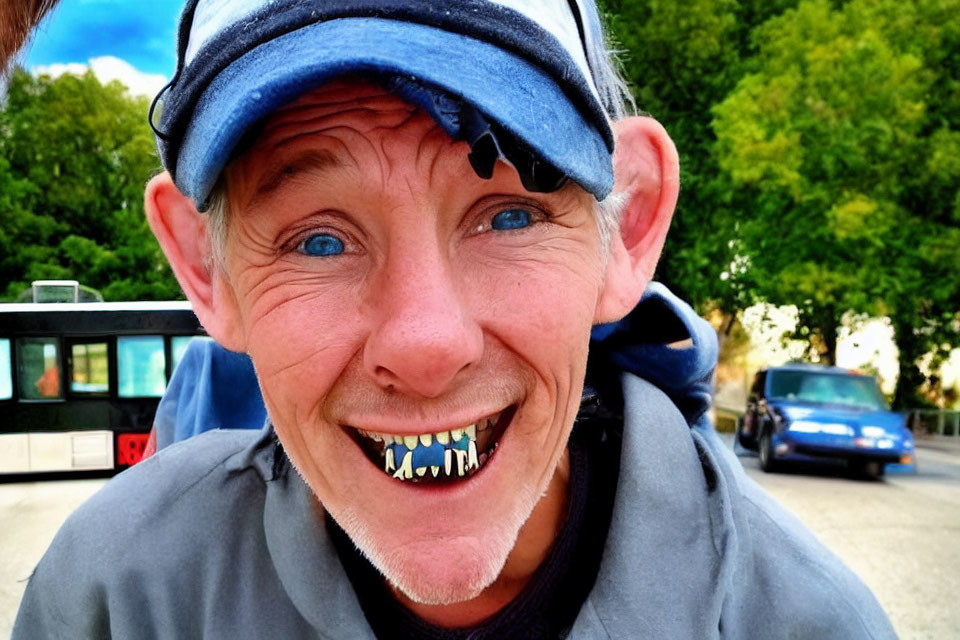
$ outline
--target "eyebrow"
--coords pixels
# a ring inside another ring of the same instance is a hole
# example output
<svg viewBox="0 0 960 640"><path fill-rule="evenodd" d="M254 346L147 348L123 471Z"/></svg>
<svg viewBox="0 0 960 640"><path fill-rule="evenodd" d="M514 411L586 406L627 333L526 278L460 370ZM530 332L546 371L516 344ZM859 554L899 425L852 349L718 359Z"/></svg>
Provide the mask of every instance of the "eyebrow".
<svg viewBox="0 0 960 640"><path fill-rule="evenodd" d="M258 183L254 192L253 201L259 201L266 198L299 175L306 172L326 172L343 166L342 160L332 151L325 149L311 149L298 154L289 159L285 159L264 173Z"/></svg>

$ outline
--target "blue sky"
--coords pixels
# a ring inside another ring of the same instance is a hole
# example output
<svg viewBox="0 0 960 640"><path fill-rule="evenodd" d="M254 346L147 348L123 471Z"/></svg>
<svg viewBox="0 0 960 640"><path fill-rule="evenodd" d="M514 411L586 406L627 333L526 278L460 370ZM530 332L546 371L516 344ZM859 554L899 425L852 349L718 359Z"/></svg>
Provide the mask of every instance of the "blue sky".
<svg viewBox="0 0 960 640"><path fill-rule="evenodd" d="M23 61L27 69L42 65L78 63L87 64L90 59L105 56L112 56L125 61L141 72L171 77L176 65L175 46L176 22L184 0L61 0L60 4L38 29Z"/></svg>

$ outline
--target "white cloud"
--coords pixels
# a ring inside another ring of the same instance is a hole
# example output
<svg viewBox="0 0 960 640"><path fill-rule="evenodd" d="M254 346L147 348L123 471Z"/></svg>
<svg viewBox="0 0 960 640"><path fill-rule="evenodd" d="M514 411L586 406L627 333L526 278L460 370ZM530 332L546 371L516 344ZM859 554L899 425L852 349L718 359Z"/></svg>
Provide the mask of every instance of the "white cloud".
<svg viewBox="0 0 960 640"><path fill-rule="evenodd" d="M151 98L166 84L167 80L163 74L151 74L140 71L124 60L113 56L101 56L89 59L89 64L75 63L39 65L32 68L32 72L36 75L46 75L57 77L65 73L81 75L91 68L97 78L103 83L117 80L127 86L132 95L143 95Z"/></svg>

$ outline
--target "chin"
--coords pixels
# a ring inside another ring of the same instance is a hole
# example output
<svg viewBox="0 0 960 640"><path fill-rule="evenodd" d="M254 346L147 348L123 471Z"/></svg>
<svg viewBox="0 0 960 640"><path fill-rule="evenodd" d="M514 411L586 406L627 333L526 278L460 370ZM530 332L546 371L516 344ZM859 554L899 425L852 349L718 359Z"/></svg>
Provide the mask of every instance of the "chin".
<svg viewBox="0 0 960 640"><path fill-rule="evenodd" d="M385 554L383 565L378 567L390 583L412 601L426 605L447 605L467 601L477 597L496 580L503 568L509 551L502 553L502 544L500 550L494 549L474 538L470 540L456 540L443 543L450 545L453 553L435 554L428 548L406 552L402 551Z"/></svg>
<svg viewBox="0 0 960 640"><path fill-rule="evenodd" d="M372 527L356 512L352 510L337 521L357 547L392 586L415 603L427 605L447 605L467 601L477 597L496 581L517 541L519 530L532 512L533 504L527 510L518 504L525 513L501 519L501 523L488 522L479 535L465 535L461 533L445 536L420 535L412 540L400 541L397 532L371 532Z"/></svg>

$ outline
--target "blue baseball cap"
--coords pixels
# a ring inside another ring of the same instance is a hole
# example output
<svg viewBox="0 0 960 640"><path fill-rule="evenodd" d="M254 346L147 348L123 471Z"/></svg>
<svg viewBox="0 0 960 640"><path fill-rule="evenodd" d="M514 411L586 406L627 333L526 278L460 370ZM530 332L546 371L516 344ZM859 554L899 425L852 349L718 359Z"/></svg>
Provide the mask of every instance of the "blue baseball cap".
<svg viewBox="0 0 960 640"><path fill-rule="evenodd" d="M178 66L174 77L155 99L150 116L162 162L183 194L192 197L202 212L223 169L242 147L244 137L275 110L331 80L348 75L368 76L429 113L454 140L465 140L471 147L469 158L478 176L489 177L498 158L513 164L528 191L553 191L570 179L601 200L613 187L612 159L614 140L606 107L596 84L591 51L603 51L601 26L592 0L197 0L190 1L181 15L178 37Z"/></svg>

